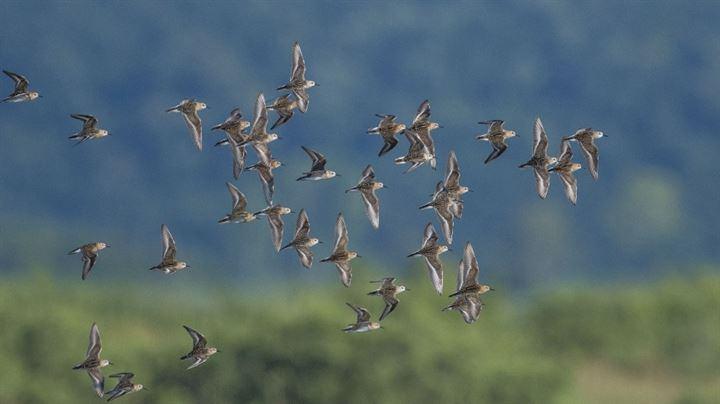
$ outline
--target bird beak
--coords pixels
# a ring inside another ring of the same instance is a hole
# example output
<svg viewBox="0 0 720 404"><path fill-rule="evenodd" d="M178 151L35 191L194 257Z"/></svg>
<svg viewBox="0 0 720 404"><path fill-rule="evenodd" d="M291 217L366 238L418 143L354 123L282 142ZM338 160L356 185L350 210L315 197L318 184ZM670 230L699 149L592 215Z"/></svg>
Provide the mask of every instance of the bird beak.
<svg viewBox="0 0 720 404"><path fill-rule="evenodd" d="M490 287L489 289L490 291L494 291L496 290L492 287Z"/></svg>
<svg viewBox="0 0 720 404"><path fill-rule="evenodd" d="M442 125L438 125L438 128L444 128L444 126Z"/></svg>
<svg viewBox="0 0 720 404"><path fill-rule="evenodd" d="M356 258L362 258L362 256L358 254L357 256L356 254Z"/></svg>
<svg viewBox="0 0 720 404"><path fill-rule="evenodd" d="M469 188L468 187L468 192L474 192L474 190Z"/></svg>
<svg viewBox="0 0 720 404"><path fill-rule="evenodd" d="M341 174L337 173L336 174L337 177L341 177Z"/></svg>
<svg viewBox="0 0 720 404"><path fill-rule="evenodd" d="M111 366L115 364L113 362L109 362L109 363L107 364Z"/></svg>
<svg viewBox="0 0 720 404"><path fill-rule="evenodd" d="M447 251L451 252L454 250L450 248L449 247Z"/></svg>
<svg viewBox="0 0 720 404"><path fill-rule="evenodd" d="M186 265L186 268L191 268L191 266L190 265Z"/></svg>
<svg viewBox="0 0 720 404"><path fill-rule="evenodd" d="M405 291L409 291L412 289L406 288L405 287Z"/></svg>
<svg viewBox="0 0 720 404"><path fill-rule="evenodd" d="M318 241L318 244L324 244L324 242L322 241Z"/></svg>
<svg viewBox="0 0 720 404"><path fill-rule="evenodd" d="M382 188L390 188L386 185L384 183Z"/></svg>
<svg viewBox="0 0 720 404"><path fill-rule="evenodd" d="M108 248L111 246L108 244L106 244L105 247Z"/></svg>
<svg viewBox="0 0 720 404"><path fill-rule="evenodd" d="M40 94L37 96L40 98L44 98L44 96Z"/></svg>

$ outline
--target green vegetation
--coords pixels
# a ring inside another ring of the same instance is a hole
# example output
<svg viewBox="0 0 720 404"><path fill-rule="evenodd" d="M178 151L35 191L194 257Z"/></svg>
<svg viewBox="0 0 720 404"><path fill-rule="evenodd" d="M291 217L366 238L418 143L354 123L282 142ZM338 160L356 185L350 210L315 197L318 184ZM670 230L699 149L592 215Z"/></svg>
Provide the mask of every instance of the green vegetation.
<svg viewBox="0 0 720 404"><path fill-rule="evenodd" d="M486 402L490 403L601 402L703 403L717 402L720 386L720 277L710 276L687 281L674 280L632 289L572 287L526 299L525 303L506 301L500 293L486 299L487 307L477 324L466 326L457 313L440 313L444 298L429 298L430 291L417 287L403 296L400 307L385 321L385 328L370 334L344 335L338 330L354 317L342 303L349 297L377 313L382 305L379 299L363 296L362 284L328 295L320 289L303 291L279 290L250 298L240 290L218 289L199 291L119 286L115 288L59 283L43 278L7 282L0 289L1 354L0 403L64 403L97 402L86 375L69 367L82 359L91 322L98 321L103 339L103 356L115 362L105 373L131 371L150 389L120 400L137 403L306 402ZM178 358L190 348L190 339L180 326L185 322L201 331L222 351L202 367L188 371Z"/></svg>

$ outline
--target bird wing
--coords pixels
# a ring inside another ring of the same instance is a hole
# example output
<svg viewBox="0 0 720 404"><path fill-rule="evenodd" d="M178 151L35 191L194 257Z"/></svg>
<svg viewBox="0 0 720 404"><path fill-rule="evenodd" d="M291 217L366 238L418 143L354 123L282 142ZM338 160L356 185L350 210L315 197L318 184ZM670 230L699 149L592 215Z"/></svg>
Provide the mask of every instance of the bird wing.
<svg viewBox="0 0 720 404"><path fill-rule="evenodd" d="M414 125L419 122L428 120L430 116L431 113L429 99L428 101L427 99L422 102L418 108L417 113L413 121L413 125Z"/></svg>
<svg viewBox="0 0 720 404"><path fill-rule="evenodd" d="M427 266L430 279L434 287L438 294L442 294L443 286L443 270L441 262L438 255L425 256L424 254L424 258Z"/></svg>
<svg viewBox="0 0 720 404"><path fill-rule="evenodd" d="M574 205L576 204L577 200L577 182L575 176L571 172L559 171L558 172L563 183L566 196L569 201Z"/></svg>
<svg viewBox="0 0 720 404"><path fill-rule="evenodd" d="M369 180L371 180L375 178L375 173L373 168L372 165L369 165L363 170L361 179L360 179L359 183L363 183Z"/></svg>
<svg viewBox="0 0 720 404"><path fill-rule="evenodd" d="M304 246L298 246L295 248L298 254L302 264L305 268L309 268L312 266L313 260L314 255L310 249Z"/></svg>
<svg viewBox="0 0 720 404"><path fill-rule="evenodd" d="M83 129L85 130L92 129L96 128L97 123L98 123L97 119L93 116L92 115L80 114L71 114L70 116L75 119L83 121Z"/></svg>
<svg viewBox="0 0 720 404"><path fill-rule="evenodd" d="M88 348L86 354L86 359L92 358L97 359L102 349L101 345L100 338L99 330L96 324L97 323L93 323L90 330L89 339L89 343Z"/></svg>
<svg viewBox="0 0 720 404"><path fill-rule="evenodd" d="M438 236L432 223L428 223L424 230L424 236L422 246L424 248L436 244L438 240Z"/></svg>
<svg viewBox="0 0 720 404"><path fill-rule="evenodd" d="M308 236L310 229L309 220L305 209L302 209L298 215L296 223L296 230L294 238L296 239Z"/></svg>
<svg viewBox="0 0 720 404"><path fill-rule="evenodd" d="M547 157L548 139L542 123L539 117L535 121L533 129L533 136L534 140L533 155L535 157L544 159Z"/></svg>
<svg viewBox="0 0 720 404"><path fill-rule="evenodd" d="M201 356L199 357L195 357L195 361L189 366L185 369L187 370L192 369L203 364L204 363L210 358L206 356Z"/></svg>
<svg viewBox="0 0 720 404"><path fill-rule="evenodd" d="M385 154L391 150L399 143L398 140L393 137L386 137L388 138L384 138L384 143L378 155L379 156L381 156Z"/></svg>
<svg viewBox="0 0 720 404"><path fill-rule="evenodd" d="M484 163L486 164L493 160L497 158L502 154L504 153L508 146L504 143L504 140L500 139L502 140L495 141L491 141L491 144L493 149L486 159Z"/></svg>
<svg viewBox="0 0 720 404"><path fill-rule="evenodd" d="M547 195L549 188L550 184L550 180L548 171L546 167L533 166L533 170L535 175L537 192L540 198L545 199Z"/></svg>
<svg viewBox="0 0 720 404"><path fill-rule="evenodd" d="M284 223L281 216L278 214L268 214L267 216L269 227L270 227L272 240L275 247L276 251L279 251L281 247L284 230Z"/></svg>
<svg viewBox="0 0 720 404"><path fill-rule="evenodd" d="M349 240L348 236L347 227L342 213L339 213L336 221L335 230L336 236L336 240L334 248L334 253L336 253L347 250L347 245Z"/></svg>
<svg viewBox="0 0 720 404"><path fill-rule="evenodd" d="M82 280L85 280L87 278L95 263L97 258L97 254L92 252L84 252L83 259L83 265Z"/></svg>
<svg viewBox="0 0 720 404"><path fill-rule="evenodd" d="M558 159L558 165L564 165L570 163L573 155L571 146L569 140L563 140L561 144L561 151L560 155Z"/></svg>
<svg viewBox="0 0 720 404"><path fill-rule="evenodd" d="M263 163L258 166L257 169L258 175L262 183L266 202L268 205L272 205L272 199L274 192L274 176L270 167Z"/></svg>
<svg viewBox="0 0 720 404"><path fill-rule="evenodd" d="M334 262L340 276L341 281L345 287L350 287L352 276L352 271L349 262L345 261L341 262Z"/></svg>
<svg viewBox="0 0 720 404"><path fill-rule="evenodd" d="M309 104L309 96L306 90L304 89L293 89L292 91L293 93L296 97L298 101L298 109L303 113L307 112L307 111Z"/></svg>
<svg viewBox="0 0 720 404"><path fill-rule="evenodd" d="M395 309L399 302L398 299L393 296L383 296L383 298L385 302L385 306L382 313L379 318L379 321L381 321L387 316Z"/></svg>
<svg viewBox="0 0 720 404"><path fill-rule="evenodd" d="M464 271L463 282L460 287L460 289L464 288L468 286L477 284L477 279L479 271L479 265L476 258L474 250L470 242L467 242L464 250L463 263Z"/></svg>
<svg viewBox="0 0 720 404"><path fill-rule="evenodd" d="M254 119L251 127L250 134L264 134L266 131L266 127L268 120L267 110L265 104L265 99L263 93L259 93L256 99L254 111Z"/></svg>
<svg viewBox="0 0 720 404"><path fill-rule="evenodd" d="M231 195L233 203L233 211L242 211L246 210L247 204L247 200L244 194L235 186L231 182L226 182L227 188Z"/></svg>
<svg viewBox="0 0 720 404"><path fill-rule="evenodd" d="M444 183L444 188L454 188L459 186L460 171L459 166L456 155L454 151L450 151L446 168L446 175Z"/></svg>
<svg viewBox="0 0 720 404"><path fill-rule="evenodd" d="M161 229L163 244L163 262L167 261L169 262L175 260L176 252L176 245L173 237L169 230L168 226L162 223Z"/></svg>
<svg viewBox="0 0 720 404"><path fill-rule="evenodd" d="M255 142L252 146L259 160L268 166L270 166L272 158L272 154L267 143L261 143Z"/></svg>
<svg viewBox="0 0 720 404"><path fill-rule="evenodd" d="M375 191L370 189L371 190L361 190L361 196L363 200L365 208L366 215L367 215L372 225L375 229L379 228L380 216L380 209L379 200L375 193Z"/></svg>
<svg viewBox="0 0 720 404"><path fill-rule="evenodd" d="M435 211L440 219L444 235L446 240L447 240L448 244L452 244L454 224L453 215L449 208L449 203L442 206L435 207Z"/></svg>
<svg viewBox="0 0 720 404"><path fill-rule="evenodd" d="M503 131L503 127L504 121L502 120L493 120L491 121L490 122L490 126L488 130L488 132L492 133L501 132Z"/></svg>
<svg viewBox="0 0 720 404"><path fill-rule="evenodd" d="M196 146L200 150L202 150L202 131L201 120L198 114L197 110L194 109L188 112L183 111L182 115L190 131Z"/></svg>
<svg viewBox="0 0 720 404"><path fill-rule="evenodd" d="M101 369L96 367L97 368L93 368L87 369L87 373L91 379L94 390L99 397L102 398L104 394L104 377L102 374Z"/></svg>
<svg viewBox="0 0 720 404"><path fill-rule="evenodd" d="M191 337L193 341L193 349L200 348L205 348L207 344L206 338L199 332L189 327L190 326L182 325Z"/></svg>
<svg viewBox="0 0 720 404"><path fill-rule="evenodd" d="M4 73L12 79L15 83L15 89L14 93L21 93L26 92L29 84L28 80L22 75L5 70L3 70L3 74Z"/></svg>
<svg viewBox="0 0 720 404"><path fill-rule="evenodd" d="M299 43L295 42L293 46L293 59L291 75L291 81L300 80L305 81L305 75L306 67L304 59Z"/></svg>
<svg viewBox="0 0 720 404"><path fill-rule="evenodd" d="M325 157L317 151L310 149L304 146L301 146L304 151L308 154L312 161L312 166L310 171L321 171L325 169L326 161Z"/></svg>
<svg viewBox="0 0 720 404"><path fill-rule="evenodd" d="M581 146L581 149L588 163L588 167L591 174L596 181L598 178L598 149L595 145L593 141L592 137L579 137L578 140Z"/></svg>
<svg viewBox="0 0 720 404"><path fill-rule="evenodd" d="M350 303L345 303L356 313L357 317L357 323L365 322L369 321L371 316L368 310L364 308Z"/></svg>

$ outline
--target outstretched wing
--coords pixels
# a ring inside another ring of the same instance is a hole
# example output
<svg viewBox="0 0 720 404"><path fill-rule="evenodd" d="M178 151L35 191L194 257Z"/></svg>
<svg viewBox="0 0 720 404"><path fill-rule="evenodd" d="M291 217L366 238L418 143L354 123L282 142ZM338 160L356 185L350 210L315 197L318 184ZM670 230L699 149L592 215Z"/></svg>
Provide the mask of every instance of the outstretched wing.
<svg viewBox="0 0 720 404"><path fill-rule="evenodd" d="M97 323L93 323L90 331L89 338L89 342L88 349L86 355L86 359L89 358L97 359L98 358L102 348L101 346L99 330L96 324Z"/></svg>
<svg viewBox="0 0 720 404"><path fill-rule="evenodd" d="M336 242L334 248L334 252L346 251L349 239L346 224L342 213L339 213L336 222L335 228L336 238Z"/></svg>
<svg viewBox="0 0 720 404"><path fill-rule="evenodd" d="M198 348L204 348L207 344L206 338L200 333L197 331L185 325L182 325L191 337L193 341L193 349Z"/></svg>
<svg viewBox="0 0 720 404"><path fill-rule="evenodd" d="M354 305L350 303L345 303L356 313L357 317L357 323L365 322L369 321L371 316L368 310L362 307Z"/></svg>
<svg viewBox="0 0 720 404"><path fill-rule="evenodd" d="M418 106L417 114L413 121L413 125L414 125L419 122L426 121L430 118L431 111L430 110L430 105L429 100L426 99L421 103L419 107Z"/></svg>
<svg viewBox="0 0 720 404"><path fill-rule="evenodd" d="M293 46L293 59L291 75L291 81L301 80L304 81L306 68L304 59L299 43L295 42Z"/></svg>
<svg viewBox="0 0 720 404"><path fill-rule="evenodd" d="M424 230L424 236L422 246L424 248L436 244L438 240L438 236L432 223L428 223Z"/></svg>
<svg viewBox="0 0 720 404"><path fill-rule="evenodd" d="M548 139L542 123L539 117L535 121L533 129L534 146L533 149L533 156L537 158L546 158L547 154L548 143Z"/></svg>
<svg viewBox="0 0 720 404"><path fill-rule="evenodd" d="M263 93L259 93L256 100L254 111L254 119L251 128L250 133L255 134L262 134L266 132L266 127L268 120L267 110L265 104L265 99Z"/></svg>
<svg viewBox="0 0 720 404"><path fill-rule="evenodd" d="M95 117L91 115L81 114L71 114L70 116L75 119L82 121L83 121L83 130L93 129L96 128L98 122L96 118Z"/></svg>
<svg viewBox="0 0 720 404"><path fill-rule="evenodd" d="M367 215L372 225L375 229L379 228L380 223L380 209L379 200L377 196L373 190L361 190L361 196L363 200L365 208L366 215Z"/></svg>
<svg viewBox="0 0 720 404"><path fill-rule="evenodd" d="M182 111L182 115L190 131L196 146L200 150L202 150L202 131L201 120L198 114L197 110L193 109L190 112Z"/></svg>
<svg viewBox="0 0 720 404"><path fill-rule="evenodd" d="M162 223L161 229L163 244L163 261L166 262L174 261L176 254L176 245L173 237L169 230L168 226Z"/></svg>
<svg viewBox="0 0 720 404"><path fill-rule="evenodd" d="M325 169L326 161L325 157L317 151L310 149L304 146L301 146L304 151L308 154L312 161L311 171L321 171Z"/></svg>
<svg viewBox="0 0 720 404"><path fill-rule="evenodd" d="M22 75L5 70L3 70L3 74L4 73L12 79L15 83L15 89L14 93L20 93L27 92L28 87L29 83L27 79Z"/></svg>
<svg viewBox="0 0 720 404"><path fill-rule="evenodd" d="M306 237L308 236L310 229L309 220L305 209L302 209L299 214L296 222L296 226L295 239Z"/></svg>
<svg viewBox="0 0 720 404"><path fill-rule="evenodd" d="M91 368L86 370L92 382L93 388L97 395L102 398L104 394L104 376L103 376L100 368L94 367L96 368Z"/></svg>
<svg viewBox="0 0 720 404"><path fill-rule="evenodd" d="M247 200L244 194L235 186L229 182L226 182L227 188L231 195L233 203L233 211L237 210L242 211L246 210L247 204Z"/></svg>
<svg viewBox="0 0 720 404"><path fill-rule="evenodd" d="M598 178L598 163L599 159L598 154L598 149L593 142L592 137L588 136L589 137L583 137L577 138L581 146L581 149L588 163L588 168L592 175L595 180L599 179Z"/></svg>
<svg viewBox="0 0 720 404"><path fill-rule="evenodd" d="M533 166L533 170L535 175L537 192L540 198L545 199L549 190L550 180L548 171L546 167Z"/></svg>

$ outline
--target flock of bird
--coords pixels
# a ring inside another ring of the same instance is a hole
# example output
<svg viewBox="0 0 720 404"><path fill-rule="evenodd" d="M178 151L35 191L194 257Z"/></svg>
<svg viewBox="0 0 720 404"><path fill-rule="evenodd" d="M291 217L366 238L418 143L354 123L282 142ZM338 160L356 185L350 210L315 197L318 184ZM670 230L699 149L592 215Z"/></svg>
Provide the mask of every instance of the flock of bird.
<svg viewBox="0 0 720 404"><path fill-rule="evenodd" d="M253 122L245 120L239 108L233 109L226 120L211 129L224 131L226 137L215 146L230 146L233 178L238 179L244 171L256 171L262 185L267 207L257 212L249 211L246 196L232 183L226 182L232 201L232 210L220 219L219 223L247 223L265 215L269 224L273 246L277 252L292 247L297 253L304 268L312 268L314 255L311 249L322 241L310 235L310 223L305 209L299 210L293 239L283 246L284 216L294 212L289 208L273 203L274 188L274 170L283 164L272 156L269 145L281 137L268 131L268 111L275 111L278 117L271 127L271 131L287 123L297 110L305 114L309 105L308 89L316 86L315 81L305 79L306 65L298 42L292 46L292 67L290 80L276 90L287 91L267 105L262 92L256 97ZM437 214L446 244L442 244L432 222L426 225L420 248L407 257L423 257L433 287L438 294L443 293L443 266L440 255L448 251L453 239L454 220L463 217L463 195L471 190L460 184L460 167L455 152L451 151L448 157L444 179L437 183L431 200L419 209L433 209ZM556 172L562 181L567 199L574 205L577 201L577 181L572 173L582 166L572 161L571 140L579 143L594 179L598 179L598 150L593 141L604 136L603 132L585 128L562 139L560 157L548 156L548 137L539 118L534 122L532 158L520 166L533 168L539 198L546 198L550 184L550 172ZM431 113L429 100L420 103L416 116L409 126L398 122L395 115L376 115L380 120L376 126L367 130L368 134L380 135L384 143L377 156L381 157L399 145L396 135L404 134L410 144L406 154L394 160L397 165L408 164L406 174L427 163L435 170L437 160L432 132L443 126L430 120ZM484 305L480 296L495 289L478 281L479 266L472 245L467 242L459 266L455 293L448 295L454 300L442 311L451 310L460 312L465 322L471 324L477 320ZM117 386L105 393L102 368L111 364L110 360L100 359L101 345L98 326L93 322L85 360L73 368L87 371L98 396L107 395L109 401L144 388L142 384L133 383L133 373L123 372L109 376L118 379ZM367 294L381 297L385 305L378 321L371 321L371 314L366 308L347 302L356 315L356 321L341 330L350 333L365 332L381 328L380 322L386 319L398 306L398 295L410 289L396 283L396 277L386 277L378 281L380 287ZM339 213L335 225L335 241L331 254L320 262L335 264L342 284L349 288L352 280L351 260L361 256L348 248L349 240L345 218ZM363 171L357 184L344 192L358 192L362 199L366 214L373 228L380 228L380 201L375 191L388 187L377 180L373 165L368 165ZM203 150L203 131L199 112L207 107L205 103L188 98L166 111L181 113L197 149ZM187 262L178 259L175 241L167 225L161 224L163 250L161 262L148 269L169 274L191 267ZM489 127L487 132L476 138L491 143L492 151L485 160L486 164L500 157L508 147L507 140L516 136L516 132L504 129L502 120L480 121ZM183 326L192 339L192 350L180 359L192 359L189 369L200 366L219 350L207 346L207 340L201 333L187 326ZM318 151L301 146L311 160L311 168L298 177L298 181L329 180L339 175L327 167L327 159ZM98 127L98 120L91 114L71 114L72 118L82 121L81 131L69 137L78 144L107 137L111 132ZM3 70L15 83L15 90L1 102L17 102L32 101L42 96L37 91L30 91L28 80L21 75ZM81 254L83 263L82 280L89 276L100 252L110 246L103 242L92 242L72 250L69 254ZM247 146L253 147L258 162L246 166Z"/></svg>

